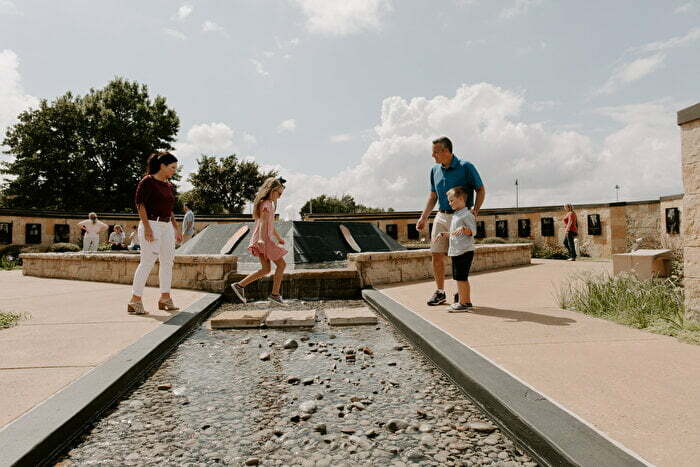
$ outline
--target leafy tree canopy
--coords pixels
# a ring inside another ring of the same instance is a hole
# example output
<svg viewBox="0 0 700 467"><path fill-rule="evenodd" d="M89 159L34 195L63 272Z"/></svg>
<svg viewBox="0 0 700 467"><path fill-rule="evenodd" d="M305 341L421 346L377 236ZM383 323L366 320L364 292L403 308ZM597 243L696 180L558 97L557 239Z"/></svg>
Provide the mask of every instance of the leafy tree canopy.
<svg viewBox="0 0 700 467"><path fill-rule="evenodd" d="M180 125L177 113L166 105L166 98L158 96L151 100L146 86L117 77L102 89L91 89L86 96L74 96L70 91L51 102L43 99L38 108L25 111L18 116L18 123L8 129L3 142L8 148L5 152L15 160L0 163L0 173L8 176L1 189L4 207L111 212L132 211L134 190L145 170L145 159L154 151L171 149Z"/></svg>
<svg viewBox="0 0 700 467"><path fill-rule="evenodd" d="M252 201L258 189L266 178L278 176L276 171L263 172L257 162L241 160L234 154L220 158L213 156L202 155L197 161L198 167L196 171L190 174L188 179L193 186L192 190L184 194L181 198L183 202L188 202L193 211L213 214L242 214L247 201Z"/></svg>
<svg viewBox="0 0 700 467"><path fill-rule="evenodd" d="M303 218L304 214L313 213L371 213L386 212L384 209L367 207L361 204L356 203L353 197L349 195L345 195L340 198L324 194L309 200L301 207L300 214ZM394 208L389 208L388 211L392 212Z"/></svg>

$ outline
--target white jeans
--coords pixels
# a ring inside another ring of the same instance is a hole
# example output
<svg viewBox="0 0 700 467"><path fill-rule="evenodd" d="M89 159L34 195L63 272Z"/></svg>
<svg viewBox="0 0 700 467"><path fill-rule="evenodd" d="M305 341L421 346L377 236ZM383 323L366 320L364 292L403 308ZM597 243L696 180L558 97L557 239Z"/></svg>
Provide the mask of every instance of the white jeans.
<svg viewBox="0 0 700 467"><path fill-rule="evenodd" d="M97 252L99 244L99 234L86 233L83 238L83 252Z"/></svg>
<svg viewBox="0 0 700 467"><path fill-rule="evenodd" d="M138 229L138 236L141 249L140 252L140 263L135 273L133 284L133 295L141 297L149 275L155 263L156 259L159 259L159 284L161 293L169 293L171 289L172 275L172 271L174 260L175 244L175 232L172 223L168 222L148 221L153 231L154 240L150 242L146 240L144 226L140 223Z"/></svg>

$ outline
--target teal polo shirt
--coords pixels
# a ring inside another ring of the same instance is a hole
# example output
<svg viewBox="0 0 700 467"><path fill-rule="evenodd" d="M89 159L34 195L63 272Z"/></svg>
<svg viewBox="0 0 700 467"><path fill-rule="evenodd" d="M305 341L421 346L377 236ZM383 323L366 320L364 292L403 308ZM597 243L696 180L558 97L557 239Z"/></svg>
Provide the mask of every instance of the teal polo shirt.
<svg viewBox="0 0 700 467"><path fill-rule="evenodd" d="M460 159L453 154L452 160L450 166L446 169L441 164L437 164L431 169L430 176L430 186L431 192L437 193L439 210L451 211L452 209L449 204L447 195L447 191L456 186L460 186L464 187L467 193L467 198L466 207L471 208L474 204L474 191L483 186L480 176L474 165L469 162Z"/></svg>

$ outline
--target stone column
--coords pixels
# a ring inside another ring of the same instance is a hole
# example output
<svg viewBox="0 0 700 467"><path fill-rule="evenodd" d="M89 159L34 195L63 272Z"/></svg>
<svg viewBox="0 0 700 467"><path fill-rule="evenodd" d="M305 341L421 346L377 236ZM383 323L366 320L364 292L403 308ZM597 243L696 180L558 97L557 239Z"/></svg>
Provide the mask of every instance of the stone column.
<svg viewBox="0 0 700 467"><path fill-rule="evenodd" d="M700 103L678 112L678 124L681 128L682 171L684 189L683 208L681 220L681 227L684 251L684 274L686 318L700 321Z"/></svg>

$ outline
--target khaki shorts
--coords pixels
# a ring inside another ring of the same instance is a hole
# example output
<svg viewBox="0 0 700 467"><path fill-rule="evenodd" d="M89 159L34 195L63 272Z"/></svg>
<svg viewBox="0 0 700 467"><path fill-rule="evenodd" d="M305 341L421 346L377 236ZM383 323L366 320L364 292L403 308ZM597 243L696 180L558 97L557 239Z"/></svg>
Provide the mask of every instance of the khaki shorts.
<svg viewBox="0 0 700 467"><path fill-rule="evenodd" d="M434 220L431 236L431 247L430 249L432 253L442 253L447 254L449 247L449 236L447 236L437 239L437 235L443 232L449 232L450 230L452 218L452 214L442 213L438 212Z"/></svg>

